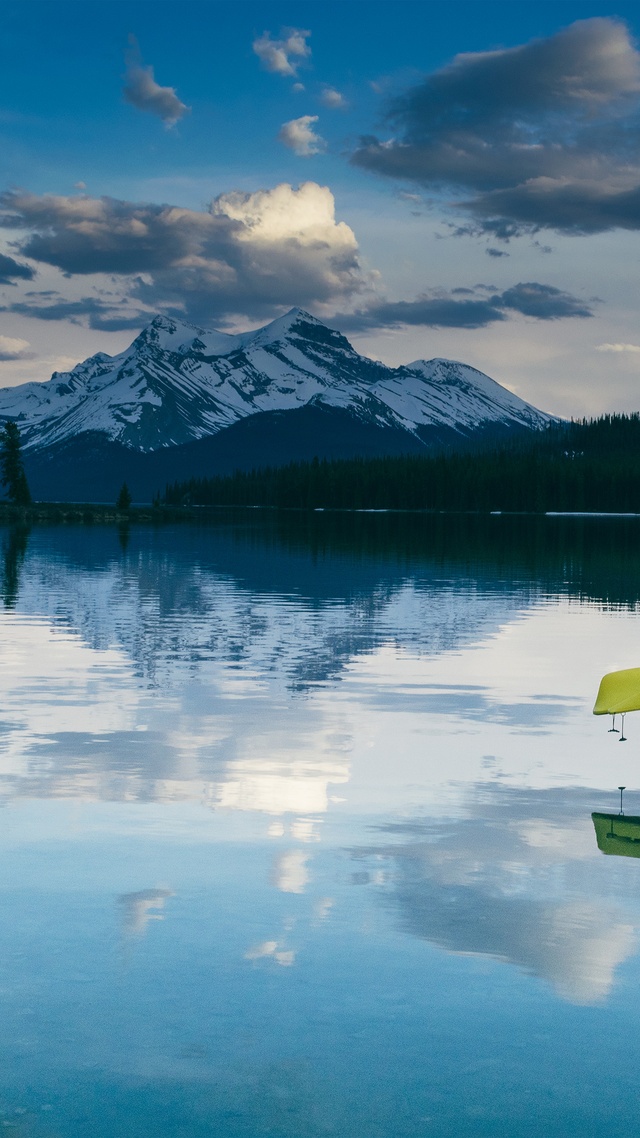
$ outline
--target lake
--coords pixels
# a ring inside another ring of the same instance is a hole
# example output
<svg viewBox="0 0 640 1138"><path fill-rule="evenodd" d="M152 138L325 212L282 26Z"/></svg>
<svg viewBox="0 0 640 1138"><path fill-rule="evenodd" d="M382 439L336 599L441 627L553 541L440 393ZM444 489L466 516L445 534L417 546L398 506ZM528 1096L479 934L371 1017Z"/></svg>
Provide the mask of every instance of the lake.
<svg viewBox="0 0 640 1138"><path fill-rule="evenodd" d="M459 1138L561 1138L635 1127L640 1004L640 867L632 824L616 832L620 785L625 785L624 815L640 815L640 716L626 719L627 743L591 712L602 673L640 664L640 520L446 517L225 512L199 526L38 526L3 530L0 566L0 1121L9 1134L39 1138L320 1138L408 1138L449 1133ZM592 812L606 818L599 847Z"/></svg>

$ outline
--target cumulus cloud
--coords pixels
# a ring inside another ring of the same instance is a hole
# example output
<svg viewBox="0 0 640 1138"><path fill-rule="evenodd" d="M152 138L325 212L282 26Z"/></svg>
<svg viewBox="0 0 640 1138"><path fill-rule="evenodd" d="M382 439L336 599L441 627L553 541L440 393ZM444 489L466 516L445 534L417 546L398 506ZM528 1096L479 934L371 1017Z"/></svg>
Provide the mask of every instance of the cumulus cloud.
<svg viewBox="0 0 640 1138"><path fill-rule="evenodd" d="M629 343L603 343L599 345L596 345L596 350L603 352L620 353L640 353L640 345L637 345Z"/></svg>
<svg viewBox="0 0 640 1138"><path fill-rule="evenodd" d="M279 140L286 146L294 151L298 156L307 157L320 153L326 149L326 141L315 133L313 126L318 120L318 116L306 115L283 124L278 136Z"/></svg>
<svg viewBox="0 0 640 1138"><path fill-rule="evenodd" d="M390 139L363 138L351 161L377 173L414 182L431 190L466 190L468 194L455 204L471 214L478 229L506 239L521 231L549 228L570 233L591 233L613 228L640 229L640 183L638 98L640 94L640 56L623 21L609 18L593 18L575 23L552 36L509 49L460 55L388 105L387 118L395 133Z"/></svg>
<svg viewBox="0 0 640 1138"><path fill-rule="evenodd" d="M9 256L0 253L0 284L4 285L9 284L14 284L16 280L20 279L25 280L32 280L35 276L35 270L28 265L19 263Z"/></svg>
<svg viewBox="0 0 640 1138"><path fill-rule="evenodd" d="M327 86L323 90L320 96L320 100L324 106L330 109L343 109L347 107L347 102L345 98L339 91L334 88Z"/></svg>
<svg viewBox="0 0 640 1138"><path fill-rule="evenodd" d="M23 359L28 358L32 355L29 342L22 339L9 337L0 335L0 361L6 361Z"/></svg>
<svg viewBox="0 0 640 1138"><path fill-rule="evenodd" d="M172 127L189 112L190 108L179 99L174 88L160 86L155 80L153 67L143 65L136 40L132 37L130 50L127 56L127 68L125 85L123 91L125 100L140 110L154 114L161 118L167 128Z"/></svg>
<svg viewBox="0 0 640 1138"><path fill-rule="evenodd" d="M591 309L572 295L556 288L535 282L518 284L500 293L492 293L484 286L477 286L477 290L459 289L422 296L413 301L385 302L374 303L354 314L341 317L339 321L341 327L351 330L378 327L397 327L403 325L476 329L506 319L510 311L541 320L553 320L569 317L585 318L593 315Z"/></svg>
<svg viewBox="0 0 640 1138"><path fill-rule="evenodd" d="M215 197L207 210L199 211L165 205L73 196L37 195L18 190L0 195L0 226L28 231L22 239L22 251L34 259L54 266L71 275L106 273L128 277L129 295L152 307L170 305L196 321L205 322L228 315L268 316L292 305L325 304L352 297L369 283L360 265L356 237L348 225L335 219L335 203L330 189L308 181L296 189L287 183L254 193L232 192Z"/></svg>
<svg viewBox="0 0 640 1138"><path fill-rule="evenodd" d="M310 35L310 31L296 28L283 28L280 33L280 38L275 39L266 31L259 37L255 39L252 45L254 51L267 71L285 76L295 76L300 63L311 55L311 50L306 41Z"/></svg>

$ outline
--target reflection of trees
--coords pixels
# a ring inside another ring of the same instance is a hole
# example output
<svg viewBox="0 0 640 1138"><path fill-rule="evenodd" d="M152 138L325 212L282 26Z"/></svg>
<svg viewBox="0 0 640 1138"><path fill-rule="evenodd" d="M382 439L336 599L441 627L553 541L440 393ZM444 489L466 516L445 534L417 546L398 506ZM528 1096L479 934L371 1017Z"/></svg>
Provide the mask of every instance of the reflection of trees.
<svg viewBox="0 0 640 1138"><path fill-rule="evenodd" d="M127 552L130 539L130 525L128 521L118 523L118 540L123 553Z"/></svg>
<svg viewBox="0 0 640 1138"><path fill-rule="evenodd" d="M11 528L5 536L2 544L3 564L3 574L2 587L4 607L10 609L15 607L20 581L20 571L26 555L30 529L28 525L18 525Z"/></svg>
<svg viewBox="0 0 640 1138"><path fill-rule="evenodd" d="M640 518L567 517L547 517L543 515L430 514L423 512L293 512L281 511L255 529L254 542L281 546L293 553L306 551L316 561L331 558L338 562L346 558L356 563L359 571L376 563L381 567L391 565L441 577L449 575L478 579L492 589L517 581L531 588L613 604L635 606L640 600ZM239 538L250 541L245 531Z"/></svg>

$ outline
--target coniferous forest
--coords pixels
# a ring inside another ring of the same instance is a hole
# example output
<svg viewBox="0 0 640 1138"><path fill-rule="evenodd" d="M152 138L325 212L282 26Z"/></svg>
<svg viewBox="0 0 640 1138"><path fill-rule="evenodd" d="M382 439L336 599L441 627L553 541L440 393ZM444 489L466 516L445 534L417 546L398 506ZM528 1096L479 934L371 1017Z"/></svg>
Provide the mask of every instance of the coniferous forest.
<svg viewBox="0 0 640 1138"><path fill-rule="evenodd" d="M392 509L423 509L439 511L581 511L640 512L640 413L607 415L597 419L551 425L546 431L519 437L508 445L489 450L332 461L316 460L234 474L230 476L188 480L166 487L165 504L270 506L279 508Z"/></svg>

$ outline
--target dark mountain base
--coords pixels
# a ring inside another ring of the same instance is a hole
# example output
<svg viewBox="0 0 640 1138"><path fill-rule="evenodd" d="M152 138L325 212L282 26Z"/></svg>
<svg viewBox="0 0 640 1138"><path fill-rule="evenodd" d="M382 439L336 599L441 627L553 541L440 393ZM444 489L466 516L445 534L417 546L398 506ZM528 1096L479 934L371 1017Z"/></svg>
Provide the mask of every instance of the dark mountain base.
<svg viewBox="0 0 640 1138"><path fill-rule="evenodd" d="M217 434L204 439L143 454L107 440L99 432L88 432L33 453L25 452L24 463L33 499L44 501L114 502L122 483L126 481L135 502L149 502L168 485L193 478L208 478L261 468L320 459L372 458L474 448L498 439L505 440L518 432L505 426L464 435L449 428L424 428L419 439L406 431L363 423L346 411L308 405L296 411L254 414Z"/></svg>

